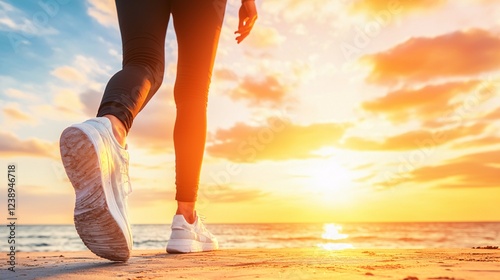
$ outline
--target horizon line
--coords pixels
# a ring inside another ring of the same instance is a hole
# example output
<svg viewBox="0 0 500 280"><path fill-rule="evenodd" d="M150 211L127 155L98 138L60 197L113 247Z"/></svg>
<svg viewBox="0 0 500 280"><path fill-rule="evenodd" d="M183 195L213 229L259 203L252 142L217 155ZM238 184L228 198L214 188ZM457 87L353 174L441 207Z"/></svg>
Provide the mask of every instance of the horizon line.
<svg viewBox="0 0 500 280"><path fill-rule="evenodd" d="M361 222L357 221L347 222L230 222L220 223L222 222L207 223L205 224L216 225L248 225L267 224L265 225L274 224L278 224L282 225L289 224L394 224L398 223L402 224L407 223L405 224L432 223L500 223L500 220L478 220L474 221L379 221ZM24 224L16 224L16 226L63 226L74 225L73 223L57 224ZM135 223L131 226L138 225L170 225L170 223Z"/></svg>

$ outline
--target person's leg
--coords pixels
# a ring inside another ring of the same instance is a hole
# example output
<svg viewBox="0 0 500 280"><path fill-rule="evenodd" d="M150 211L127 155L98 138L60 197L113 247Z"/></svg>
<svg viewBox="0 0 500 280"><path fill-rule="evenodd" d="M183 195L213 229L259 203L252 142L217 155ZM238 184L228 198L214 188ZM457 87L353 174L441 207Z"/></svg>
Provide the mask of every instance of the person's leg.
<svg viewBox="0 0 500 280"><path fill-rule="evenodd" d="M117 11L122 40L123 56L123 68L112 77L106 87L97 115L99 117L105 116L112 122L114 134L120 144L125 145L125 137L132 125L134 119L159 88L163 80L164 66L164 47L166 31L170 15L170 1L162 0L150 0L146 2L133 0L116 0Z"/></svg>
<svg viewBox="0 0 500 280"><path fill-rule="evenodd" d="M139 1L135 0L116 0L124 53L123 70L113 76L107 86L97 117L69 127L62 132L60 140L61 158L69 179L75 191L75 204L74 217L75 227L84 244L96 255L115 261L128 261L133 243L128 215L126 199L132 189L128 175L129 157L128 152L124 147L124 138L131 126L134 118L160 86L163 75L164 40L170 12L170 2L162 0Z"/></svg>
<svg viewBox="0 0 500 280"><path fill-rule="evenodd" d="M211 79L212 71L226 4L226 0L185 0L181 1L174 1L172 5L172 13L178 44L178 60L177 75L174 90L174 94L177 110L177 114L174 131L174 141L176 157L176 199L178 203L177 214L182 214L188 222L192 223L195 219L194 207L197 196L198 184L205 144L206 132L206 112L208 92Z"/></svg>

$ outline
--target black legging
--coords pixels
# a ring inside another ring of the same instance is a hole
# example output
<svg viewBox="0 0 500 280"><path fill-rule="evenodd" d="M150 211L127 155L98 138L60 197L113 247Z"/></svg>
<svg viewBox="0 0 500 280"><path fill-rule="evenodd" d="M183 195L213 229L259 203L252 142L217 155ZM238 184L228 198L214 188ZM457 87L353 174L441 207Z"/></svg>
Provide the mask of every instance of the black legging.
<svg viewBox="0 0 500 280"><path fill-rule="evenodd" d="M174 131L174 142L176 158L176 200L186 202L196 201L201 166L205 144L206 130L206 111L208 91L211 79L213 64L217 47L226 4L226 0L116 0L116 4L123 48L123 68L112 77L106 87L97 116L112 115L122 121L128 131L131 127L134 119L160 87L163 79L165 63L164 58L164 48L167 26L172 13L178 45L178 55L177 74L174 90L177 113Z"/></svg>

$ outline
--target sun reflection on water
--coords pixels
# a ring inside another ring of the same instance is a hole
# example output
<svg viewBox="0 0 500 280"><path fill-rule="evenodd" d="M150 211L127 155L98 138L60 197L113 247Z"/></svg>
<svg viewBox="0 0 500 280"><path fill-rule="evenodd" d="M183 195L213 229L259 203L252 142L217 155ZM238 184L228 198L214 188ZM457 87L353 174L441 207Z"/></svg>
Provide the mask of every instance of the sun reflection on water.
<svg viewBox="0 0 500 280"><path fill-rule="evenodd" d="M322 249L331 251L332 250L340 250L354 248L352 244L339 242L338 241L346 239L350 236L341 232L343 229L341 225L330 223L323 225L323 229L322 238L328 242L318 244L317 246Z"/></svg>

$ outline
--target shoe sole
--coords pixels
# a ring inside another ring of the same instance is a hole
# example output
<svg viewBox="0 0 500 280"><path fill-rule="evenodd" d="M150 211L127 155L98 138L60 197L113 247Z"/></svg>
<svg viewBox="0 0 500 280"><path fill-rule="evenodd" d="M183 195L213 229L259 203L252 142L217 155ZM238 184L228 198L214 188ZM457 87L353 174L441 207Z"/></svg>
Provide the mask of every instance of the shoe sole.
<svg viewBox="0 0 500 280"><path fill-rule="evenodd" d="M70 127L63 131L60 141L60 150L63 163L68 177L74 188L76 197L74 213L74 217L75 227L80 237L89 250L98 256L109 260L125 262L129 259L130 253L125 236L119 225L110 212L106 198L106 194L104 189L100 161L92 141L80 128Z"/></svg>
<svg viewBox="0 0 500 280"><path fill-rule="evenodd" d="M167 253L174 254L190 253L199 252L213 251L219 249L212 243L204 243L199 241L187 239L175 239L170 241L169 239L168 244L166 249Z"/></svg>

